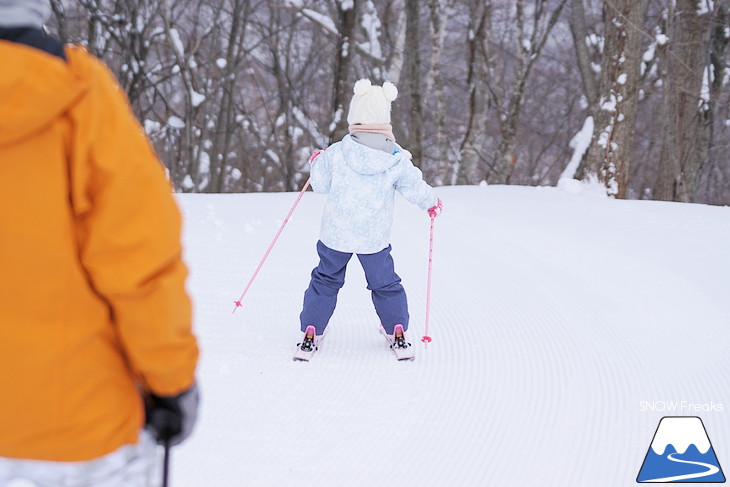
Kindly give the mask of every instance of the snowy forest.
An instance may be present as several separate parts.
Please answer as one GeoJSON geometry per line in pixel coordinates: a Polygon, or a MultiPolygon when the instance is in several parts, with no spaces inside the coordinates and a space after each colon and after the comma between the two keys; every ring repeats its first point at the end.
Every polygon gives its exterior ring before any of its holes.
{"type": "Polygon", "coordinates": [[[398,143],[412,152],[427,181],[435,185],[480,184],[554,185],[572,178],[600,184],[609,196],[730,205],[730,0],[52,0],[53,14],[48,30],[66,42],[81,43],[110,66],[159,154],[178,192],[237,192],[300,190],[308,175],[307,160],[312,151],[342,138],[347,132],[346,113],[356,79],[394,82],[401,92],[393,105],[393,124],[398,143]]]}

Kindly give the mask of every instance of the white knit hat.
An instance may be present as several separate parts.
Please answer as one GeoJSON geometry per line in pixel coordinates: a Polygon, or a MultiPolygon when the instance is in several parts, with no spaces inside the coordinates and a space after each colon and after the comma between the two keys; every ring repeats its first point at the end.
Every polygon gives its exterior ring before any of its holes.
{"type": "Polygon", "coordinates": [[[33,27],[40,28],[49,17],[51,13],[49,0],[0,0],[0,27],[33,27]]]}
{"type": "Polygon", "coordinates": [[[396,98],[398,94],[398,90],[394,84],[389,82],[385,82],[382,87],[378,86],[373,86],[369,79],[361,79],[354,84],[354,95],[351,102],[347,120],[350,125],[359,124],[389,124],[391,120],[390,114],[391,104],[396,98]]]}

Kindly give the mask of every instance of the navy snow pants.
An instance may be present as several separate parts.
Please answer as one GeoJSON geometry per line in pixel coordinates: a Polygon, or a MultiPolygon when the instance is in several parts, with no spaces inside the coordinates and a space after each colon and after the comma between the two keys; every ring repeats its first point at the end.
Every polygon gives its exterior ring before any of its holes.
{"type": "MultiPolygon", "coordinates": [[[[338,291],[344,286],[346,267],[353,254],[332,250],[318,240],[317,249],[320,259],[319,265],[312,271],[310,284],[304,295],[303,309],[300,318],[302,332],[309,325],[314,325],[318,334],[322,334],[335,310],[338,291]]],[[[392,335],[395,324],[402,324],[407,331],[409,318],[406,294],[399,277],[395,272],[393,259],[391,255],[391,245],[381,251],[373,254],[356,254],[364,270],[368,288],[372,294],[372,300],[377,314],[386,332],[392,335]]]]}

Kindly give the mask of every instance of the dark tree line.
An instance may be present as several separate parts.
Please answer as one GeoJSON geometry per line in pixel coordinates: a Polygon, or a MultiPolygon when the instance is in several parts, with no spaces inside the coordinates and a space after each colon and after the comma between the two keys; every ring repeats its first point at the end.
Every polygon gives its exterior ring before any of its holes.
{"type": "Polygon", "coordinates": [[[730,204],[730,0],[288,0],[52,0],[54,16],[48,28],[67,42],[81,43],[110,65],[165,164],[178,191],[219,192],[295,190],[306,180],[306,160],[311,151],[341,138],[347,131],[346,113],[354,82],[361,77],[395,82],[401,91],[393,112],[395,135],[410,151],[430,182],[437,184],[501,184],[556,185],[560,178],[577,178],[598,184],[615,197],[730,204]]]}

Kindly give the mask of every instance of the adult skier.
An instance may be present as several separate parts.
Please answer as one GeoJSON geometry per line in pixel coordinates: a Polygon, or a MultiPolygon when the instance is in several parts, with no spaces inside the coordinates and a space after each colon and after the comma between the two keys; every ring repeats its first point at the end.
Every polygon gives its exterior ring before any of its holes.
{"type": "Polygon", "coordinates": [[[156,458],[154,441],[177,444],[189,435],[197,414],[198,395],[194,375],[199,351],[191,327],[190,302],[183,285],[188,272],[181,258],[180,217],[161,164],[132,113],[125,95],[106,67],[81,47],[64,46],[41,29],[50,12],[49,0],[0,0],[0,182],[0,346],[0,486],[20,478],[40,486],[148,486],[156,458]]]}

